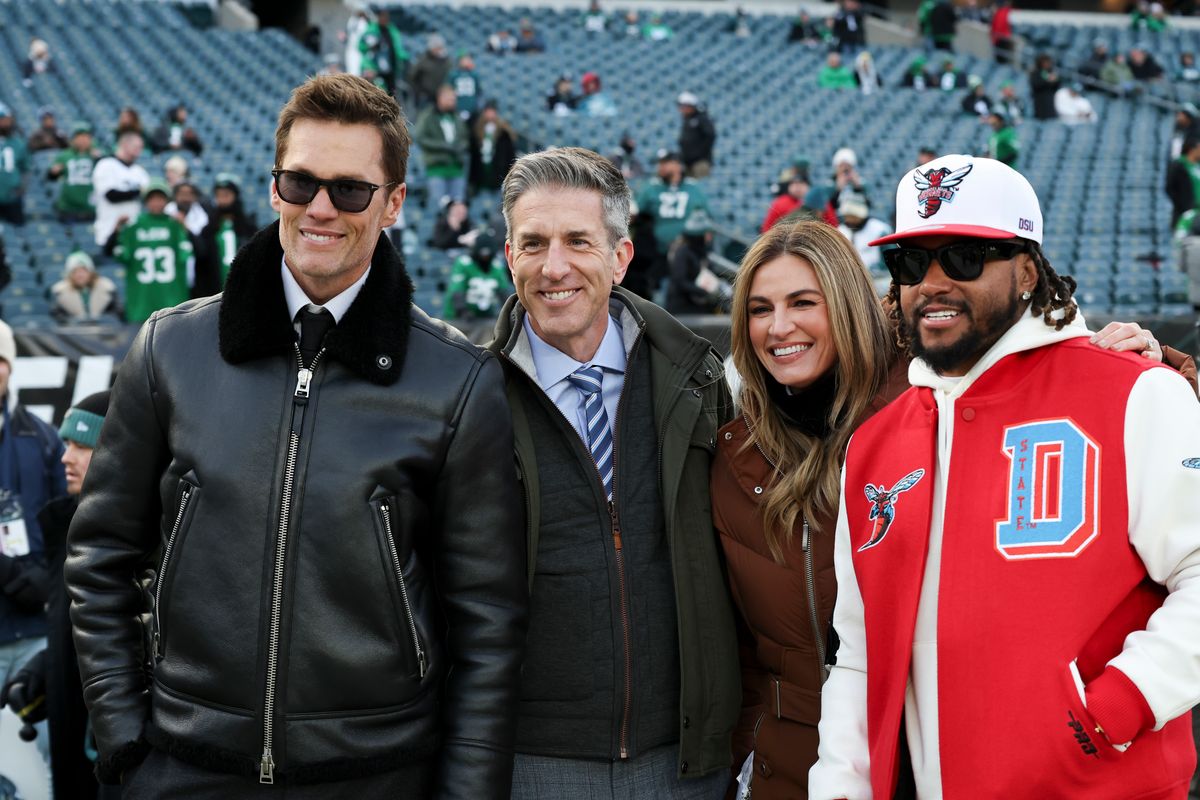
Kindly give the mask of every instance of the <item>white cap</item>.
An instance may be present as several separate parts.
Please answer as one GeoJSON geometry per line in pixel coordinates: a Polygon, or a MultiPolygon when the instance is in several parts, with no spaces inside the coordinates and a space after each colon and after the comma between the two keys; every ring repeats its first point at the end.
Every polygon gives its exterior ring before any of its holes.
{"type": "Polygon", "coordinates": [[[16,347],[14,334],[10,326],[2,321],[0,321],[0,358],[9,364],[10,368],[15,367],[16,353],[16,347]]]}
{"type": "Polygon", "coordinates": [[[832,165],[835,169],[840,163],[849,163],[852,167],[857,165],[857,157],[855,151],[848,147],[842,147],[835,152],[832,159],[832,165]]]}
{"type": "Polygon", "coordinates": [[[910,171],[899,182],[896,197],[896,233],[870,242],[871,247],[920,236],[949,235],[994,239],[1022,238],[1042,243],[1042,215],[1036,194],[1027,179],[1010,167],[997,160],[962,154],[942,156],[910,171]]]}
{"type": "Polygon", "coordinates": [[[699,104],[699,97],[693,93],[688,91],[685,91],[680,93],[677,99],[677,105],[683,105],[697,107],[699,104]]]}
{"type": "Polygon", "coordinates": [[[869,214],[869,209],[866,203],[860,197],[850,196],[841,200],[838,207],[837,212],[840,217],[855,217],[861,219],[867,219],[869,214]]]}
{"type": "Polygon", "coordinates": [[[70,253],[65,260],[65,271],[68,275],[74,269],[78,267],[83,267],[91,271],[95,270],[93,259],[85,251],[77,250],[70,253]]]}

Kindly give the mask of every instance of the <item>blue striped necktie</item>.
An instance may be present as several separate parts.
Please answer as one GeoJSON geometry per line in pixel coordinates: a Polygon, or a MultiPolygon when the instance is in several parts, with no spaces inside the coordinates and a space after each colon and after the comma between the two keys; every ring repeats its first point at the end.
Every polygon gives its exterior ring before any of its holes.
{"type": "Polygon", "coordinates": [[[577,370],[568,377],[571,382],[581,393],[583,397],[584,414],[586,421],[586,437],[590,452],[600,474],[608,499],[612,500],[613,466],[613,435],[603,401],[602,389],[603,371],[599,366],[589,365],[577,370]]]}

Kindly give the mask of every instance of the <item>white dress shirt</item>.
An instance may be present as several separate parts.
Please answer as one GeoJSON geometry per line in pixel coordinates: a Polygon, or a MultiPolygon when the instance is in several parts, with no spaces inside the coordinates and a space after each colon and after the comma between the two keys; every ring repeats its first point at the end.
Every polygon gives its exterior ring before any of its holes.
{"type": "Polygon", "coordinates": [[[296,317],[300,310],[311,304],[317,309],[325,308],[333,315],[335,323],[339,323],[362,288],[370,271],[369,266],[360,278],[340,293],[323,304],[314,303],[307,295],[292,274],[284,257],[281,261],[281,267],[284,293],[290,319],[293,320],[294,328],[299,335],[300,327],[296,317]]]}

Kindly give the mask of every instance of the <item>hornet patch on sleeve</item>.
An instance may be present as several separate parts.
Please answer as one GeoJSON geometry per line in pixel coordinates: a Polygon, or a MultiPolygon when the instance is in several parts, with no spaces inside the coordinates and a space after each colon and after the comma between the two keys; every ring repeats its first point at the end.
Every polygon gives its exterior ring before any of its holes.
{"type": "Polygon", "coordinates": [[[872,504],[868,519],[875,520],[871,538],[857,549],[859,553],[873,547],[881,542],[890,528],[895,516],[895,503],[899,494],[915,486],[925,474],[925,469],[917,469],[901,479],[890,489],[886,489],[884,483],[877,486],[867,483],[864,489],[866,497],[872,504]]]}

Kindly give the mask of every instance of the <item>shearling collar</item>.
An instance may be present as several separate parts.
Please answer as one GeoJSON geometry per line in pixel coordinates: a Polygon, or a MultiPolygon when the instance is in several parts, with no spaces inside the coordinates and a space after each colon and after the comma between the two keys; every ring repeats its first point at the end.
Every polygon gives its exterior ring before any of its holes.
{"type": "MultiPolygon", "coordinates": [[[[390,385],[400,378],[409,333],[413,287],[402,260],[385,235],[381,234],[373,255],[372,268],[361,291],[339,323],[326,337],[326,355],[375,384],[390,385]]],[[[280,268],[282,252],[277,221],[258,232],[235,256],[224,290],[219,318],[219,343],[221,355],[229,364],[239,364],[260,358],[292,353],[296,338],[284,298],[280,268]]]]}

